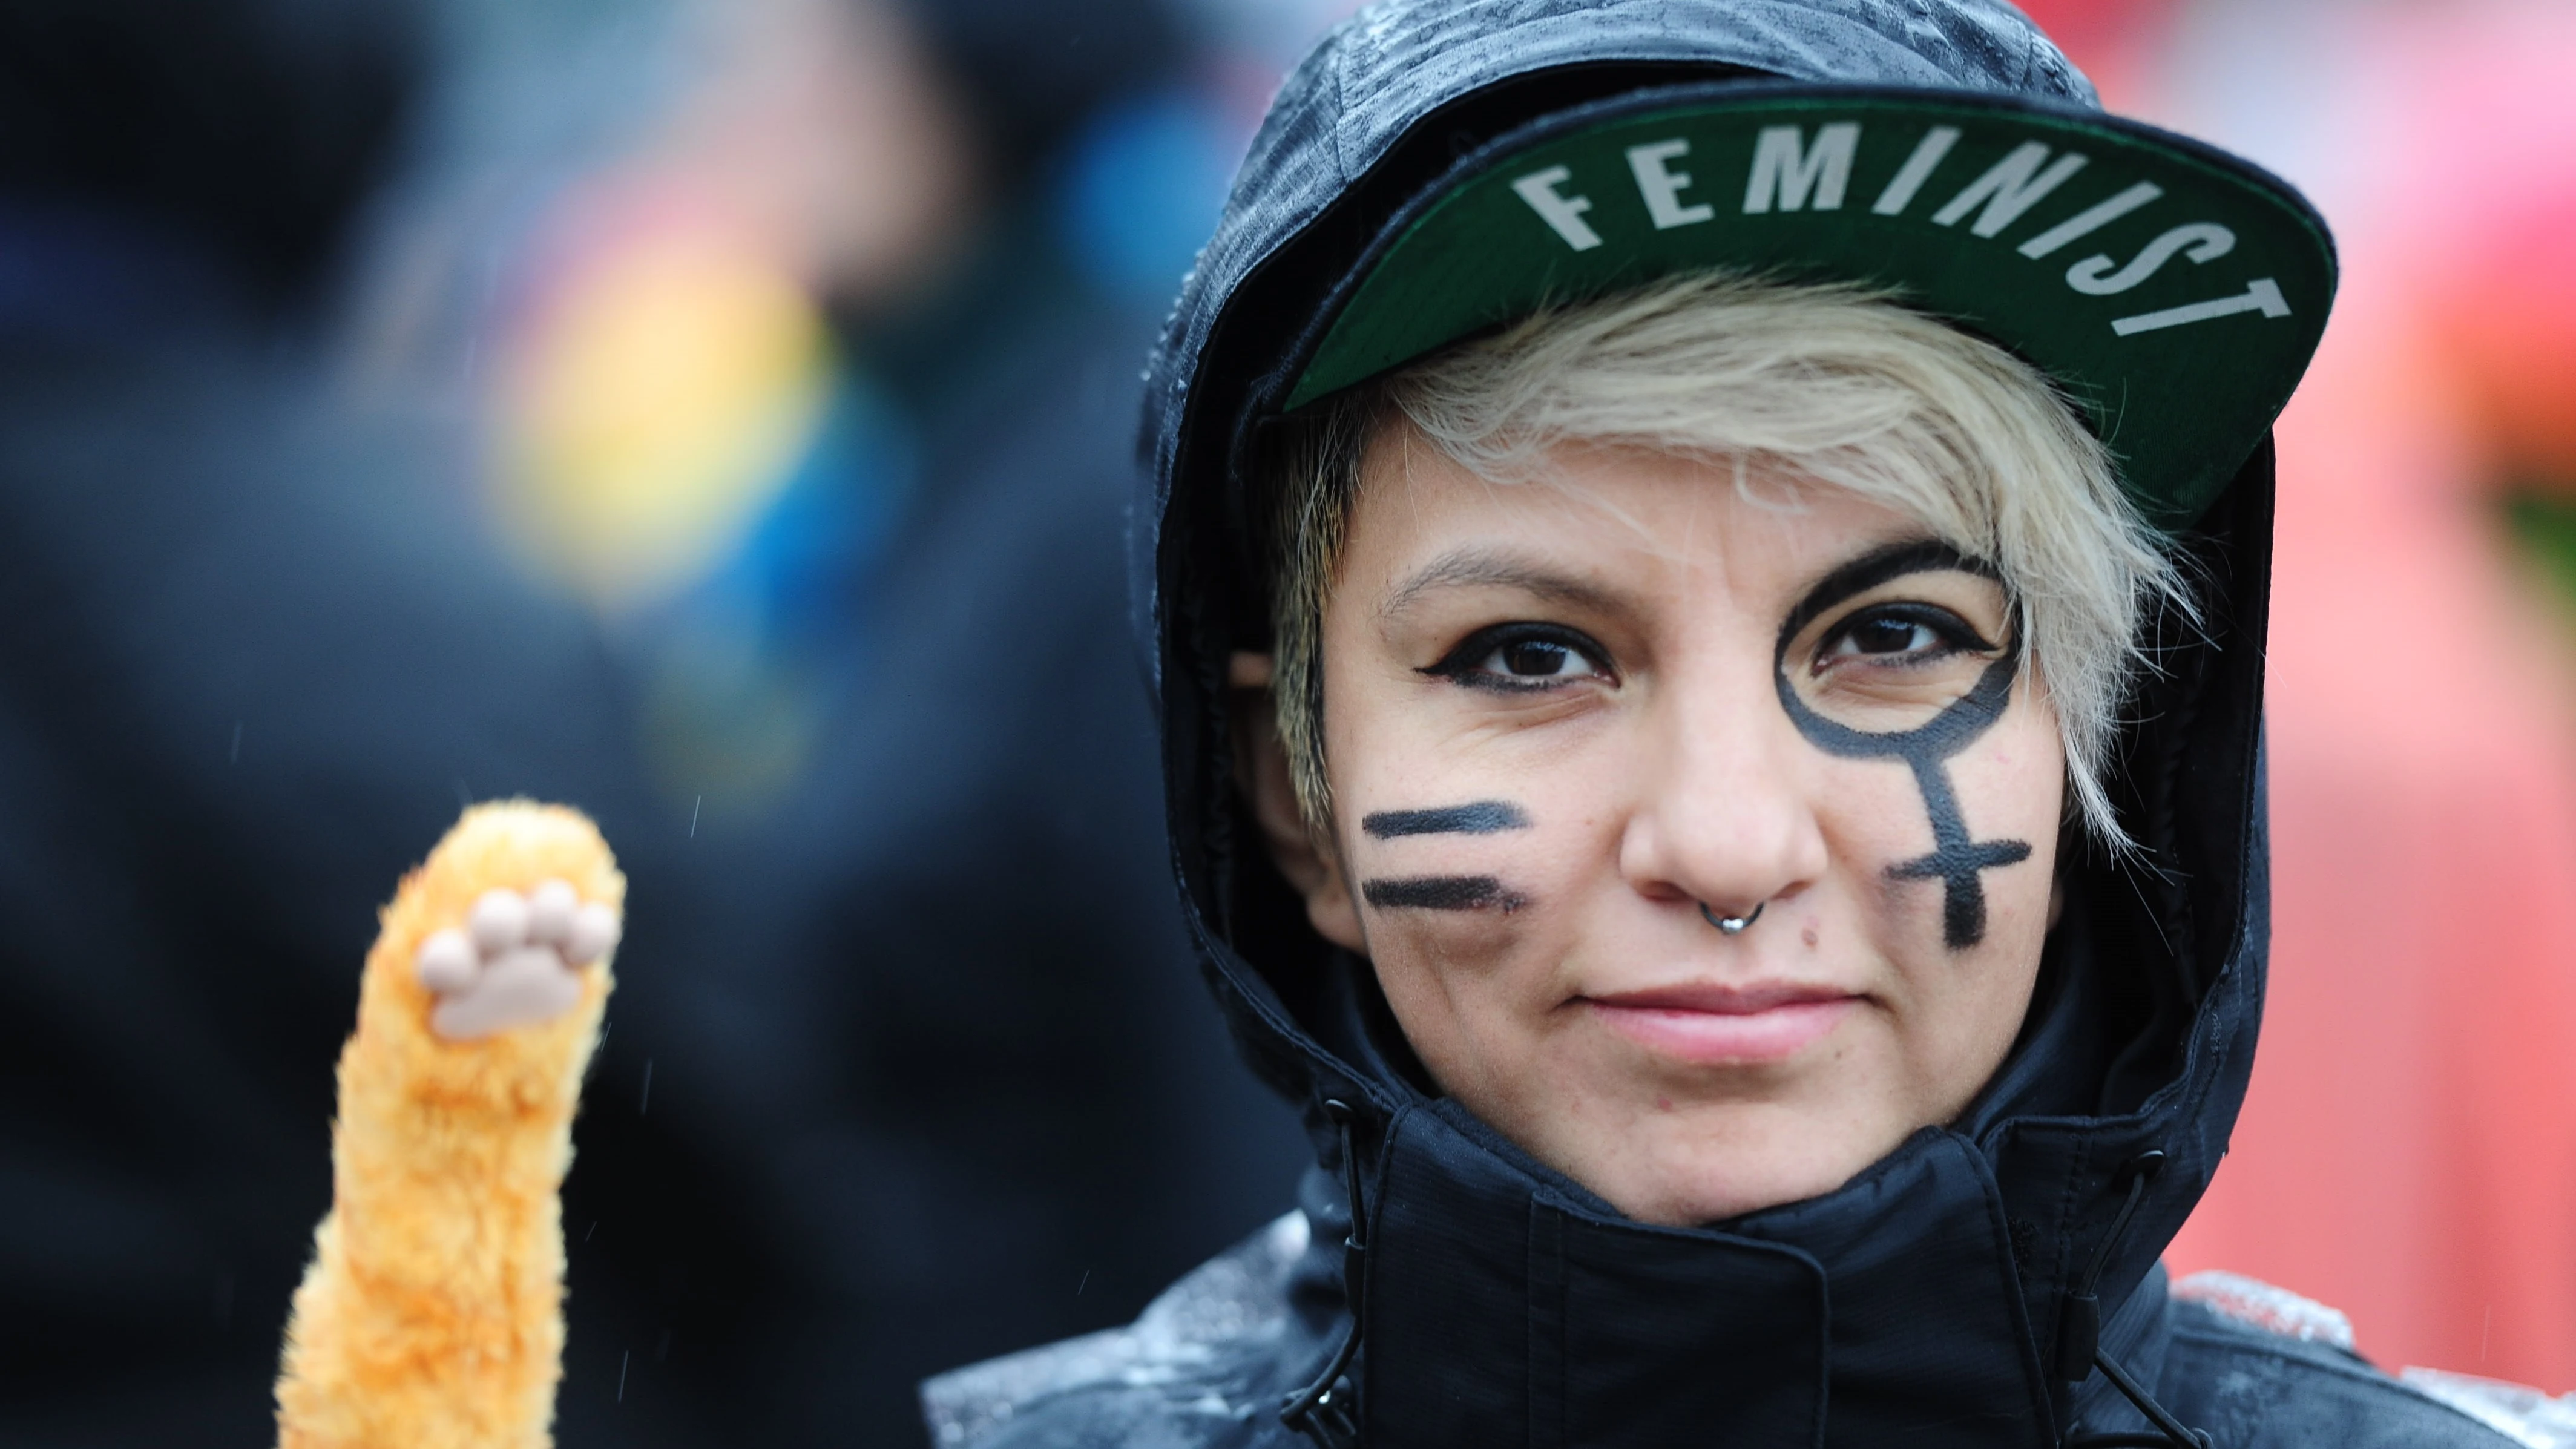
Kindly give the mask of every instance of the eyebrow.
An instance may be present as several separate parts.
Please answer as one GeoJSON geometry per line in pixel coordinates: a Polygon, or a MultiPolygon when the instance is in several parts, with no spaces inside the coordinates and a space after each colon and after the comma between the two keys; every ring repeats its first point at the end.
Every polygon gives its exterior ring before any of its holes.
{"type": "Polygon", "coordinates": [[[1616,591],[1498,550],[1461,549],[1437,558],[1401,583],[1378,610],[1381,618],[1399,615],[1426,593],[1443,588],[1494,587],[1515,589],[1552,603],[1605,613],[1619,611],[1627,600],[1616,591]]]}

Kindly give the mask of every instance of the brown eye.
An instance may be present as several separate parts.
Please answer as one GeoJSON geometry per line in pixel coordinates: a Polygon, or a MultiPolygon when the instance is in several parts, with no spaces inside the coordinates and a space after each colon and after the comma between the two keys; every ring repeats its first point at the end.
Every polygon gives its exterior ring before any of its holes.
{"type": "Polygon", "coordinates": [[[1522,640],[1507,644],[1497,650],[1488,666],[1498,673],[1519,678],[1548,678],[1584,672],[1584,662],[1576,652],[1558,643],[1534,640],[1522,640]]]}
{"type": "Polygon", "coordinates": [[[1477,631],[1439,662],[1423,671],[1470,687],[1499,690],[1543,690],[1587,679],[1608,679],[1610,672],[1597,645],[1577,632],[1550,625],[1527,623],[1503,625],[1477,631]]]}
{"type": "Polygon", "coordinates": [[[1843,660],[1867,660],[1878,663],[1903,664],[1926,663],[1964,652],[1991,652],[1994,647],[1950,611],[1922,604],[1898,604],[1867,610],[1842,625],[1822,641],[1815,667],[1824,670],[1843,660]]]}
{"type": "Polygon", "coordinates": [[[1864,620],[1846,634],[1835,652],[1869,655],[1890,655],[1934,647],[1940,642],[1930,629],[1918,622],[1882,617],[1864,620]]]}

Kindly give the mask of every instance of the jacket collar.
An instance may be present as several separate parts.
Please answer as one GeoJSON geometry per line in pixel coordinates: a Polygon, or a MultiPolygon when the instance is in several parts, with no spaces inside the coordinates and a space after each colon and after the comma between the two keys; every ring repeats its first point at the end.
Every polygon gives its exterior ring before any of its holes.
{"type": "Polygon", "coordinates": [[[1973,1143],[1930,1130],[1834,1197],[1717,1231],[1648,1228],[1605,1213],[1521,1170],[1463,1116],[1439,1104],[1399,1113],[1383,1147],[1363,1323],[1367,1373],[1360,1406],[1373,1445],[1527,1442],[1534,1446],[1654,1446],[1681,1443],[2047,1445],[2055,1440],[2049,1392],[2015,1277],[2008,1219],[1993,1177],[1973,1143]]]}

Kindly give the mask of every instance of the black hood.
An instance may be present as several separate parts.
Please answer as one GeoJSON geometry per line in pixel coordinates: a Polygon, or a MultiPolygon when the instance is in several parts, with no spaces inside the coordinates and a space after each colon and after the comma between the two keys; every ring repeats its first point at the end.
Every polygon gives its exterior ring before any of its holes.
{"type": "Polygon", "coordinates": [[[1268,624],[1245,530],[1239,463],[1254,424],[1280,410],[1328,300],[1391,221],[1460,155],[1532,117],[1649,87],[1766,78],[1824,85],[1942,86],[2091,106],[2091,87],[2016,11],[1970,0],[1607,0],[1378,5],[1347,23],[1286,82],[1148,372],[1149,485],[1137,512],[1138,607],[1162,724],[1170,826],[1188,920],[1205,970],[1254,1069],[1303,1108],[1322,1169],[1339,1176],[1349,1141],[1369,1222],[1356,1378],[1365,1433],[1376,1444],[2055,1444],[2077,1401],[2100,1393],[2089,1328],[2132,1297],[2205,1188],[2225,1149],[2251,1069],[2268,931],[2259,713],[2273,493],[2268,441],[2182,541],[2207,612],[2199,630],[2169,629],[2120,741],[2110,789],[2140,854],[2125,862],[2074,859],[2029,1024],[1999,1077],[1958,1122],[1922,1132],[1841,1191],[1696,1231],[1638,1225],[1422,1086],[1364,963],[1324,944],[1266,858],[1235,793],[1225,712],[1228,651],[1267,647],[1268,624]]]}

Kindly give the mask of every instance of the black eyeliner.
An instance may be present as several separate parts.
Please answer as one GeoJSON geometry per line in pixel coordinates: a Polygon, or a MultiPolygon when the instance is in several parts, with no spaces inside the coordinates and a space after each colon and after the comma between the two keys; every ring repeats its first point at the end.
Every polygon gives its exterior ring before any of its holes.
{"type": "Polygon", "coordinates": [[[1560,683],[1542,678],[1523,681],[1484,673],[1477,667],[1486,655],[1517,641],[1544,643],[1577,654],[1608,674],[1600,645],[1586,635],[1563,626],[1530,621],[1499,624],[1477,629],[1433,664],[1416,669],[1419,674],[1446,679],[1461,686],[1507,693],[1537,691],[1560,687],[1560,683]]]}
{"type": "MultiPolygon", "coordinates": [[[[1841,622],[1820,644],[1844,637],[1863,624],[1884,620],[1919,625],[1942,637],[1948,651],[1932,658],[1947,657],[1947,653],[1963,652],[1993,654],[2001,649],[1954,611],[1940,606],[1916,601],[1891,601],[1864,608],[1841,622]]],[[[1864,654],[1854,657],[1865,658],[1883,657],[1864,654]]]]}
{"type": "Polygon", "coordinates": [[[1784,620],[1780,633],[1780,653],[1814,619],[1853,596],[1891,580],[1915,573],[1946,571],[1964,572],[2001,582],[2000,576],[1992,564],[1970,556],[1941,540],[1918,540],[1893,544],[1869,552],[1838,567],[1814,584],[1784,620]]]}

